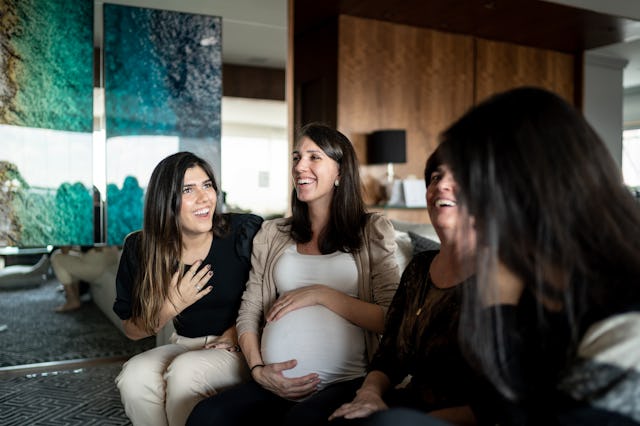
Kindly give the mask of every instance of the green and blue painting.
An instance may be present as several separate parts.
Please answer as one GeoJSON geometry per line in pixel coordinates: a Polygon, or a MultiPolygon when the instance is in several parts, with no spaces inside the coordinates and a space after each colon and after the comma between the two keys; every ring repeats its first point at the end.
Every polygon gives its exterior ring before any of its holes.
{"type": "Polygon", "coordinates": [[[91,163],[92,159],[93,95],[93,0],[1,0],[0,5],[0,188],[0,209],[3,213],[0,218],[0,246],[37,246],[71,244],[89,244],[93,242],[91,163]]]}
{"type": "Polygon", "coordinates": [[[208,160],[219,171],[220,149],[222,82],[221,17],[109,4],[104,4],[104,61],[107,162],[106,174],[108,182],[127,181],[118,194],[110,183],[107,188],[107,224],[108,244],[121,244],[128,233],[142,226],[142,197],[136,188],[145,188],[154,166],[167,155],[180,150],[189,150],[208,160]],[[131,204],[134,194],[137,204],[131,204]]]}

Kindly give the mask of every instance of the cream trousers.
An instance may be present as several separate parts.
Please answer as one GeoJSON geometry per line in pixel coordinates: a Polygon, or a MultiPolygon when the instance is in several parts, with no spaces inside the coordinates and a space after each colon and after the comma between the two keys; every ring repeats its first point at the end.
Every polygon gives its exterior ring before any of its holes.
{"type": "Polygon", "coordinates": [[[101,275],[106,268],[119,262],[119,249],[115,246],[104,246],[106,247],[92,248],[84,253],[72,250],[65,254],[59,249],[53,252],[50,258],[53,271],[56,277],[63,285],[68,286],[81,280],[88,282],[92,282],[101,275]]]}
{"type": "Polygon", "coordinates": [[[219,337],[213,336],[194,338],[185,338],[174,333],[171,337],[170,344],[160,346],[134,356],[125,363],[115,382],[120,392],[125,411],[134,426],[146,425],[153,426],[183,426],[192,410],[198,402],[224,389],[246,381],[251,377],[242,352],[231,352],[224,349],[204,349],[205,340],[210,343],[219,337]]]}

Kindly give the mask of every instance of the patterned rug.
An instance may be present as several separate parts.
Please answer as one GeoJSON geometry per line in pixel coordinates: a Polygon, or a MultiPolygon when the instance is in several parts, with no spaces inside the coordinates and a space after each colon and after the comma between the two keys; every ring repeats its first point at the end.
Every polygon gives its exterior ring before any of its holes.
{"type": "Polygon", "coordinates": [[[114,380],[121,367],[121,363],[112,364],[45,373],[26,375],[0,380],[0,425],[7,426],[42,425],[50,426],[125,425],[131,424],[124,412],[114,380]]]}
{"type": "Polygon", "coordinates": [[[0,368],[4,367],[64,360],[121,357],[129,357],[155,346],[155,337],[150,337],[137,341],[131,341],[119,331],[90,299],[88,294],[83,297],[84,303],[80,309],[63,314],[54,312],[55,307],[64,303],[64,293],[57,291],[58,280],[52,279],[37,287],[17,290],[0,291],[0,368]]]}

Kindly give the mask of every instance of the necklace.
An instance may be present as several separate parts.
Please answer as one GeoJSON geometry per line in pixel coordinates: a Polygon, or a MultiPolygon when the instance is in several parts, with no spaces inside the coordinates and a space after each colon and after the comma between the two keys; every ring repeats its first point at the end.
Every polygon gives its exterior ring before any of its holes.
{"type": "Polygon", "coordinates": [[[430,270],[427,275],[426,281],[425,283],[421,288],[419,292],[419,296],[418,300],[420,301],[420,306],[416,312],[416,317],[420,316],[420,313],[421,315],[426,300],[426,296],[429,290],[429,289],[433,284],[430,273],[430,270]]]}

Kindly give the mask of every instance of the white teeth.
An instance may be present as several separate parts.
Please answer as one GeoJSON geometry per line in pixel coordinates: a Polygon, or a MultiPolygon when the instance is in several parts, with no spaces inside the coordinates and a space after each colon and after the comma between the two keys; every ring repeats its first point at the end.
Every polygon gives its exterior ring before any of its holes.
{"type": "Polygon", "coordinates": [[[201,209],[194,212],[195,215],[205,215],[209,213],[210,209],[206,208],[205,209],[201,209]]]}
{"type": "Polygon", "coordinates": [[[312,180],[310,179],[300,179],[296,182],[301,185],[302,184],[308,184],[312,182],[312,180]]]}
{"type": "Polygon", "coordinates": [[[456,204],[454,201],[443,199],[438,199],[435,203],[436,206],[439,207],[447,206],[450,207],[456,206],[456,204]]]}

